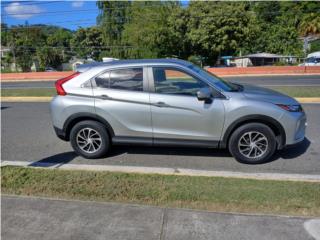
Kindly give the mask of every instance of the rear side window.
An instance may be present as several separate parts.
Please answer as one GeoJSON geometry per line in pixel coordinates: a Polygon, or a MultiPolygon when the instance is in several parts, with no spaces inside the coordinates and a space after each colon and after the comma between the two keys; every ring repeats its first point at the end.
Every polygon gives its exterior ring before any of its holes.
{"type": "Polygon", "coordinates": [[[132,91],[143,91],[143,68],[125,68],[127,69],[122,69],[112,70],[102,74],[95,78],[96,84],[98,87],[105,88],[116,89],[132,91]]]}
{"type": "Polygon", "coordinates": [[[109,82],[110,72],[109,71],[102,74],[95,78],[96,85],[99,87],[104,88],[109,88],[109,82]]]}

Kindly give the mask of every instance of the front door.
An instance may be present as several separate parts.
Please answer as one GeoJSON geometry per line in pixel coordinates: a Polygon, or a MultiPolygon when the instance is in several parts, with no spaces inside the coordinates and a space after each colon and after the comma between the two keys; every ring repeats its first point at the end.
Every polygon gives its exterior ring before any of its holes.
{"type": "Polygon", "coordinates": [[[224,106],[221,99],[214,97],[210,103],[198,100],[196,95],[200,88],[210,87],[203,81],[192,76],[185,71],[177,68],[167,67],[153,67],[150,73],[154,86],[150,94],[150,98],[152,118],[153,135],[155,143],[159,140],[164,139],[175,140],[189,140],[212,141],[219,142],[224,122],[224,106]]]}

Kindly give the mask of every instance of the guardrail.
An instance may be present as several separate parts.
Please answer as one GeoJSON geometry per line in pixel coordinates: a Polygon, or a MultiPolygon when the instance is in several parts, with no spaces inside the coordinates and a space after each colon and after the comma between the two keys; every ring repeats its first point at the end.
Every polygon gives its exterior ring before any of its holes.
{"type": "MultiPolygon", "coordinates": [[[[306,67],[292,66],[272,66],[270,67],[245,67],[235,68],[237,67],[229,68],[209,68],[208,70],[213,73],[219,76],[242,75],[283,75],[283,74],[287,75],[292,74],[292,75],[314,74],[320,74],[320,66],[310,66],[306,67]]],[[[67,71],[65,72],[37,72],[15,73],[4,73],[0,74],[1,79],[2,81],[19,80],[36,80],[40,81],[43,80],[56,80],[67,76],[72,74],[72,71],[67,71]]]]}

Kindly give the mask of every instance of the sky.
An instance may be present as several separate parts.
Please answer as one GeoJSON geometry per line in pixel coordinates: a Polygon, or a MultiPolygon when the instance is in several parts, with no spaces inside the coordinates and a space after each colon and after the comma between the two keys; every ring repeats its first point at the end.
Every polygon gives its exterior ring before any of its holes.
{"type": "MultiPolygon", "coordinates": [[[[10,25],[8,26],[22,24],[24,25],[27,21],[29,25],[34,24],[42,24],[55,25],[74,30],[78,29],[80,27],[88,27],[96,25],[96,18],[99,12],[96,5],[96,1],[92,0],[83,1],[79,0],[75,1],[63,1],[55,0],[51,1],[39,0],[30,1],[24,0],[6,0],[1,2],[1,22],[10,25]]],[[[181,1],[183,6],[188,5],[188,0],[181,1]]]]}
{"type": "Polygon", "coordinates": [[[10,25],[25,24],[27,20],[29,25],[32,24],[42,24],[55,25],[70,29],[75,30],[79,27],[88,27],[96,24],[96,18],[98,14],[98,9],[96,5],[96,1],[40,1],[42,0],[34,1],[14,1],[1,1],[1,22],[10,25]]]}

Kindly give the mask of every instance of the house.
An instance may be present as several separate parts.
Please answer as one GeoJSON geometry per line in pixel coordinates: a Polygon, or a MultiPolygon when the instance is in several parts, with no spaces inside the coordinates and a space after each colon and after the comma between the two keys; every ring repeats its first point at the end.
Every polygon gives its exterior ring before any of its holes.
{"type": "Polygon", "coordinates": [[[284,63],[289,65],[292,64],[298,63],[300,60],[300,58],[295,56],[288,56],[275,54],[267,53],[258,53],[254,54],[251,54],[239,57],[234,57],[233,60],[237,67],[259,66],[270,66],[274,65],[278,63],[284,63]]]}

